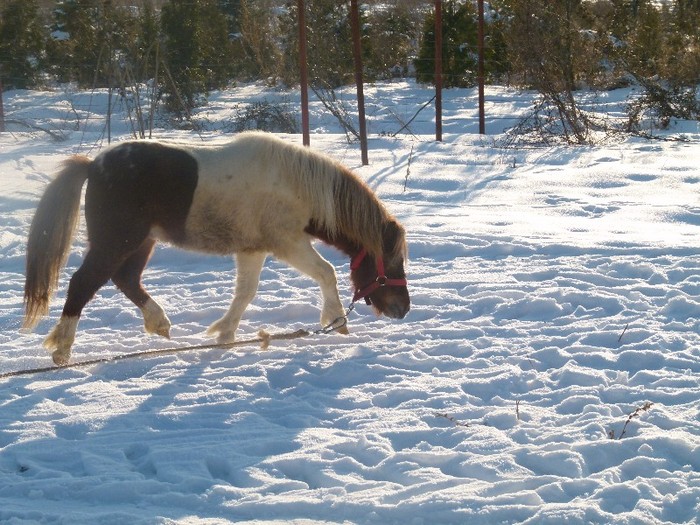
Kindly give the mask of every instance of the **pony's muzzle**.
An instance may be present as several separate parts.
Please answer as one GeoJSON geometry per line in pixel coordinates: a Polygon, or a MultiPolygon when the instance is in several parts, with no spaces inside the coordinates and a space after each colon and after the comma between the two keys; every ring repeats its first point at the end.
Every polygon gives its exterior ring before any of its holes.
{"type": "Polygon", "coordinates": [[[410,305],[408,304],[405,305],[401,304],[391,304],[386,307],[384,314],[388,317],[394,319],[404,319],[410,310],[410,305]]]}

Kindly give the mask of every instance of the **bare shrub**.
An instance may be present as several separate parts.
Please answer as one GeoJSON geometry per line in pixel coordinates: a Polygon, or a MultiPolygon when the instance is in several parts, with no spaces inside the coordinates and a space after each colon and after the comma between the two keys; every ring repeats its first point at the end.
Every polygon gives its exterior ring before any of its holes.
{"type": "Polygon", "coordinates": [[[283,105],[270,103],[269,101],[261,101],[246,106],[237,110],[233,123],[230,127],[230,131],[237,132],[241,132],[247,130],[260,130],[278,133],[299,133],[297,118],[287,107],[283,105]]]}

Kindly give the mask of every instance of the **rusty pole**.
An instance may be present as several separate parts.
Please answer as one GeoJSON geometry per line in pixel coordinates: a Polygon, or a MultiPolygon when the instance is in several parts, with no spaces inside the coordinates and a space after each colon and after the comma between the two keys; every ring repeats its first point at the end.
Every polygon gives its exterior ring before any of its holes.
{"type": "Polygon", "coordinates": [[[5,130],[5,118],[4,114],[3,97],[3,85],[1,75],[0,78],[0,132],[4,132],[5,130]]]}
{"type": "Polygon", "coordinates": [[[355,70],[355,78],[357,89],[358,113],[359,121],[362,165],[368,165],[367,136],[363,85],[363,73],[361,51],[361,41],[359,11],[357,0],[351,0],[351,23],[353,39],[353,50],[355,70]]]}
{"type": "Polygon", "coordinates": [[[479,117],[479,134],[485,134],[485,120],[484,97],[485,72],[484,69],[484,0],[478,0],[478,95],[479,117]]]}
{"type": "Polygon", "coordinates": [[[302,122],[303,146],[310,146],[309,118],[308,97],[308,73],[307,66],[306,37],[305,6],[304,0],[297,0],[298,13],[299,41],[300,81],[302,122]]]}
{"type": "Polygon", "coordinates": [[[435,0],[435,69],[434,73],[436,90],[435,99],[435,113],[436,141],[442,141],[442,51],[442,0],[435,0]]]}

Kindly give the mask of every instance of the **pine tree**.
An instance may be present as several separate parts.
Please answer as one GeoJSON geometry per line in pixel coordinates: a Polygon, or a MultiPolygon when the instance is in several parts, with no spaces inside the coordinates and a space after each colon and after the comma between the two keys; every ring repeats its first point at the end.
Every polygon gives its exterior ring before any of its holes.
{"type": "Polygon", "coordinates": [[[335,0],[312,0],[307,2],[307,12],[306,16],[307,24],[309,78],[311,83],[324,87],[335,88],[352,82],[353,76],[352,38],[349,20],[349,2],[339,2],[335,0]]]}
{"type": "MultiPolygon", "coordinates": [[[[471,2],[460,4],[454,0],[450,0],[444,3],[442,15],[442,45],[443,83],[444,87],[469,87],[475,85],[477,76],[477,30],[476,13],[471,2]]],[[[426,83],[434,83],[435,53],[435,13],[426,17],[423,30],[423,36],[415,66],[416,70],[416,81],[426,83]]]]}
{"type": "Polygon", "coordinates": [[[700,82],[700,0],[676,0],[670,12],[667,31],[668,36],[666,44],[666,58],[661,65],[661,74],[664,78],[668,78],[672,85],[691,87],[698,86],[700,82]]]}
{"type": "Polygon", "coordinates": [[[5,5],[0,17],[0,70],[5,88],[27,88],[36,86],[39,82],[44,53],[46,36],[43,29],[36,0],[10,0],[5,5]]]}
{"type": "Polygon", "coordinates": [[[408,76],[414,54],[414,43],[418,41],[420,36],[420,28],[423,16],[421,12],[401,2],[394,5],[387,5],[380,9],[362,11],[364,19],[361,25],[364,29],[362,37],[363,61],[366,81],[372,81],[390,78],[397,76],[408,76]]]}
{"type": "Polygon", "coordinates": [[[157,66],[156,61],[159,60],[160,26],[158,15],[150,3],[145,3],[136,16],[133,26],[134,33],[133,38],[129,38],[126,47],[126,55],[128,62],[134,72],[135,80],[143,82],[153,78],[157,66]]]}
{"type": "Polygon", "coordinates": [[[241,11],[243,7],[243,3],[247,0],[218,0],[218,6],[220,11],[225,15],[227,23],[229,35],[233,35],[241,31],[240,23],[241,11]]]}
{"type": "Polygon", "coordinates": [[[97,17],[98,0],[62,0],[57,2],[53,14],[52,39],[49,43],[48,50],[50,61],[57,79],[62,82],[77,81],[80,86],[89,87],[94,85],[100,54],[100,48],[95,21],[97,17]]]}
{"type": "MultiPolygon", "coordinates": [[[[353,76],[352,36],[349,20],[349,2],[340,2],[336,0],[306,0],[305,5],[305,15],[307,30],[307,57],[309,81],[312,86],[328,89],[332,89],[352,82],[353,76]]],[[[292,85],[299,83],[298,22],[298,15],[295,2],[288,9],[281,21],[281,48],[284,53],[283,82],[292,85]]]]}
{"type": "Polygon", "coordinates": [[[198,104],[198,97],[213,89],[223,87],[231,76],[232,66],[230,58],[231,52],[227,19],[218,6],[216,0],[171,0],[162,7],[161,19],[165,48],[165,58],[171,82],[164,82],[167,106],[172,110],[186,113],[198,104]]]}
{"type": "Polygon", "coordinates": [[[238,75],[246,79],[262,79],[276,81],[281,72],[282,52],[276,40],[276,35],[278,31],[278,20],[274,13],[275,3],[271,0],[242,0],[238,5],[238,16],[237,23],[239,31],[234,47],[237,59],[236,67],[238,75]]]}
{"type": "Polygon", "coordinates": [[[127,51],[137,39],[139,27],[136,18],[128,8],[115,6],[111,1],[93,0],[60,0],[53,11],[52,39],[48,41],[47,50],[54,75],[60,82],[77,82],[80,87],[114,87],[118,82],[120,64],[124,56],[130,55],[127,51]]]}

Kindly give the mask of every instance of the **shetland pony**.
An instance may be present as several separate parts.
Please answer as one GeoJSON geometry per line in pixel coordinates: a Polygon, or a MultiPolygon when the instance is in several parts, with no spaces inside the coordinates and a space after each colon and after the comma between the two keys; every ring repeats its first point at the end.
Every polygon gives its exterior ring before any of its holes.
{"type": "Polygon", "coordinates": [[[269,253],[317,281],[323,297],[321,322],[324,326],[343,316],[334,269],[311,245],[314,237],[334,246],[351,257],[351,278],[356,290],[353,301],[363,298],[380,314],[403,319],[411,307],[405,273],[406,242],[404,229],[357,176],[329,157],[263,133],[243,133],[227,144],[211,146],[185,146],[146,141],[125,142],[108,148],[92,160],[79,155],[68,159],[55,179],[47,186],[33,218],[27,244],[24,328],[32,328],[48,311],[49,302],[70,250],[79,215],[82,187],[87,180],[84,209],[89,248],[80,267],[71,277],[61,318],[44,342],[58,366],[68,363],[82,309],[109,279],[142,311],[146,331],[169,338],[171,323],[162,308],[143,288],[140,278],[158,239],[186,249],[217,254],[235,254],[237,271],[234,298],[226,314],[208,328],[220,344],[232,342],[243,313],[256,294],[263,262],[269,253]]]}

